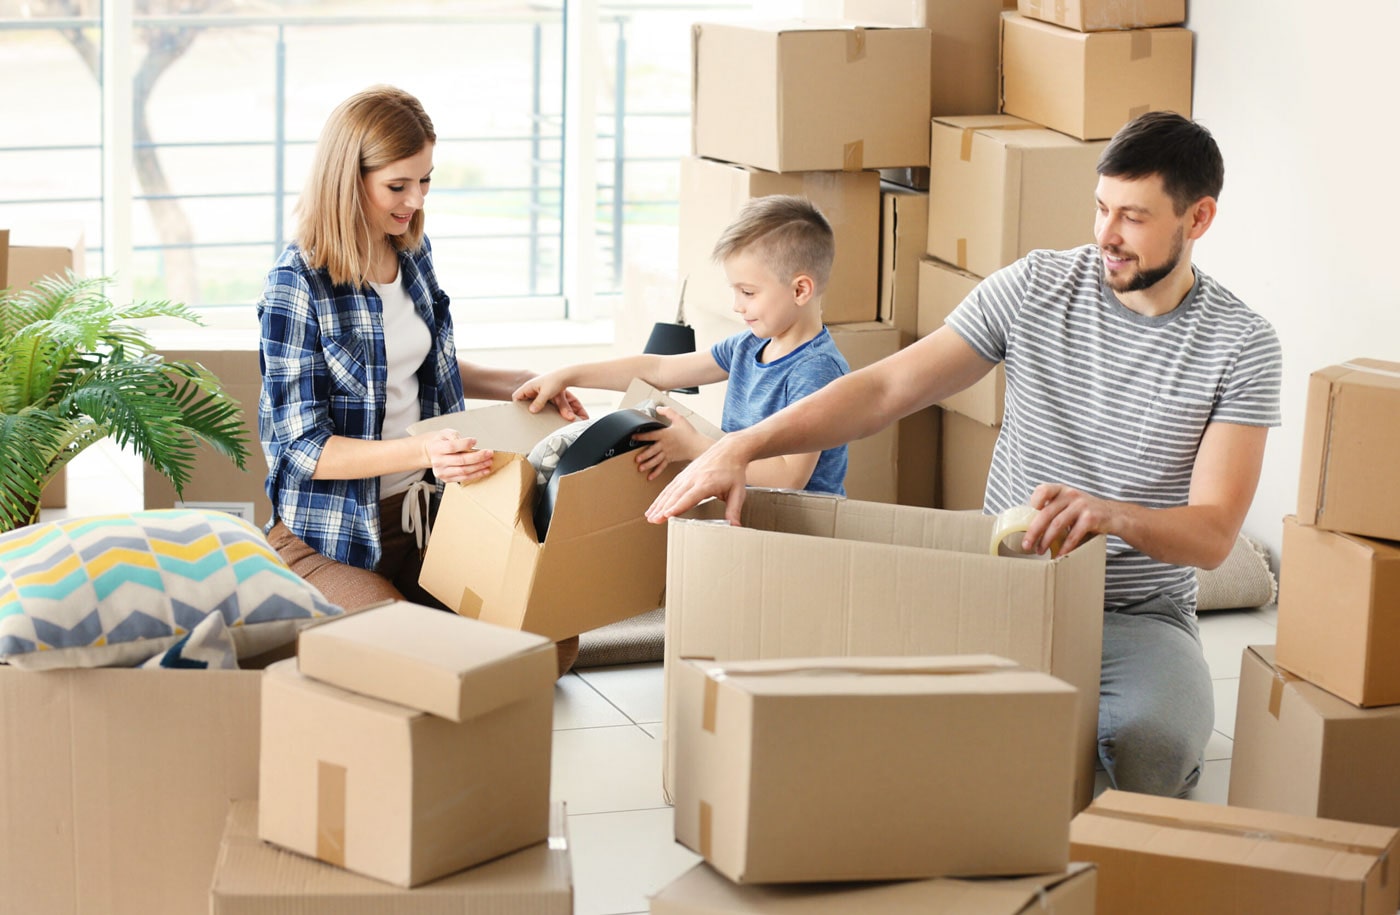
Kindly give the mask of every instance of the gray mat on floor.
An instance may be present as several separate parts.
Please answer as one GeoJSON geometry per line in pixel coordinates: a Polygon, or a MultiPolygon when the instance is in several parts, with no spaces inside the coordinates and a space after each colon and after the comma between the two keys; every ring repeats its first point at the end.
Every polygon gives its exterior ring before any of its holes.
{"type": "Polygon", "coordinates": [[[581,634],[579,655],[574,665],[574,669],[661,661],[663,656],[665,619],[663,607],[581,634]]]}

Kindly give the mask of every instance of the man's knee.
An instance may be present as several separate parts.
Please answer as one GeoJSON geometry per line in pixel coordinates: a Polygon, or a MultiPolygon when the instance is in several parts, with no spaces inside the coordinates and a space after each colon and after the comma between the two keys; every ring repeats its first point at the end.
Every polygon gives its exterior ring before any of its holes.
{"type": "Polygon", "coordinates": [[[1120,723],[1113,733],[1100,736],[1100,755],[1114,788],[1155,795],[1181,797],[1194,788],[1200,778],[1205,741],[1194,735],[1163,728],[1160,722],[1139,720],[1120,723]]]}

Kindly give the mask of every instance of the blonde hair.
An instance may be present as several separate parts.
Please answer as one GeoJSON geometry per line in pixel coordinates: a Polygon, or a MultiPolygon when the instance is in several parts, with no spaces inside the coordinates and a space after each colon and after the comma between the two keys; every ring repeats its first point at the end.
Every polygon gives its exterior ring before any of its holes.
{"type": "Polygon", "coordinates": [[[828,221],[817,207],[805,197],[792,195],[770,195],[750,200],[741,210],[737,218],[722,234],[713,249],[712,258],[719,263],[741,252],[752,251],[785,283],[802,273],[812,278],[817,296],[825,290],[835,256],[834,233],[828,221]]]}
{"type": "MultiPolygon", "coordinates": [[[[418,100],[406,91],[380,84],[356,94],[337,106],[322,129],[308,180],[297,205],[298,224],[297,241],[310,268],[326,268],[334,284],[366,285],[374,246],[378,240],[366,216],[363,177],[370,172],[418,154],[437,138],[431,121],[418,100]]],[[[422,244],[424,221],[423,209],[415,211],[405,234],[385,237],[398,250],[418,251],[422,244]]]]}

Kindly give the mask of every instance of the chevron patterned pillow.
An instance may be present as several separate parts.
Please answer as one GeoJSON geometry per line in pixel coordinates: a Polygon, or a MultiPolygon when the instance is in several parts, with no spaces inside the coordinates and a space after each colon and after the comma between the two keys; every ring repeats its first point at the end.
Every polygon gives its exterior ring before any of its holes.
{"type": "Polygon", "coordinates": [[[172,509],[75,518],[33,525],[0,535],[0,661],[30,669],[139,665],[180,641],[210,614],[221,614],[239,657],[250,657],[288,643],[305,624],[344,612],[286,566],[256,527],[232,515],[212,510],[172,509]]]}

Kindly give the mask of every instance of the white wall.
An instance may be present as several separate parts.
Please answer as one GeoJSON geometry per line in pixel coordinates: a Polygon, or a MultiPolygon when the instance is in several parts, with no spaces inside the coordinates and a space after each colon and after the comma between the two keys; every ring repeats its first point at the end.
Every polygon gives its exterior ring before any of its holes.
{"type": "Polygon", "coordinates": [[[1283,426],[1270,433],[1261,482],[1244,533],[1266,542],[1278,563],[1282,517],[1295,511],[1307,375],[1318,368],[1360,356],[1400,361],[1400,191],[1395,163],[1400,156],[1400,124],[1392,94],[1400,81],[1400,58],[1394,38],[1400,34],[1400,6],[1378,2],[1345,4],[1330,12],[1318,5],[1267,0],[1191,0],[1189,27],[1197,34],[1193,116],[1213,132],[1225,156],[1226,178],[1216,223],[1195,248],[1195,262],[1275,325],[1284,353],[1283,426]]]}

